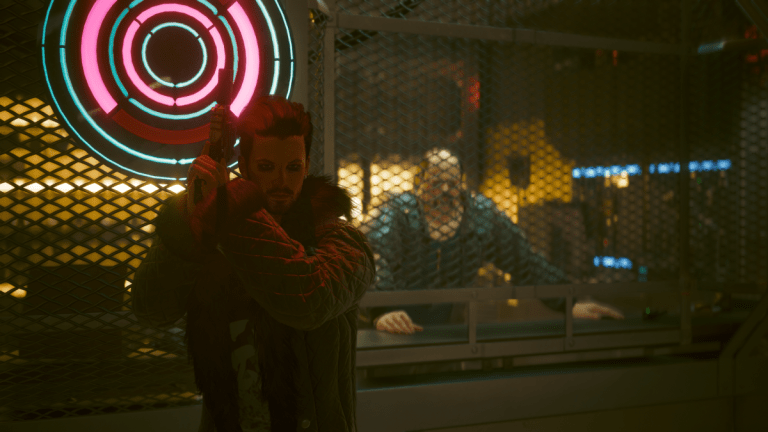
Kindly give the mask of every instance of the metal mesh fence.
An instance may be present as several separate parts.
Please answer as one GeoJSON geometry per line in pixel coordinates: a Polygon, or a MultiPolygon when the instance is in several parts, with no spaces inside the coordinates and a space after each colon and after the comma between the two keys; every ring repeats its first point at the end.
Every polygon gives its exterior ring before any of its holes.
{"type": "Polygon", "coordinates": [[[410,20],[498,27],[515,27],[583,35],[610,37],[635,40],[665,42],[680,42],[680,2],[675,0],[631,0],[627,1],[603,0],[584,1],[580,0],[487,0],[470,2],[459,0],[414,0],[402,1],[380,0],[346,0],[337,2],[340,12],[358,15],[406,19],[410,20]]]}
{"type": "Polygon", "coordinates": [[[443,37],[427,35],[339,29],[335,150],[340,180],[362,205],[357,219],[379,250],[379,290],[467,287],[483,279],[524,284],[586,282],[677,281],[685,271],[697,282],[765,283],[765,221],[762,200],[767,183],[760,170],[765,159],[761,66],[767,52],[755,44],[743,49],[743,38],[757,37],[747,18],[728,2],[691,2],[686,39],[682,38],[682,2],[416,2],[354,1],[338,3],[342,13],[388,18],[481,26],[509,27],[650,42],[646,47],[627,50],[597,49],[571,41],[532,44],[443,37]],[[497,209],[525,241],[507,244],[473,239],[482,223],[463,223],[468,218],[466,202],[439,189],[464,189],[472,203],[497,209]],[[695,55],[654,54],[660,43],[678,43],[686,40],[695,55]],[[735,41],[740,51],[709,54],[698,46],[726,40],[735,41]],[[515,270],[523,256],[545,261],[534,275],[515,270]],[[690,227],[681,237],[680,218],[690,217],[690,227]],[[434,148],[446,150],[443,154],[425,159],[425,153],[434,148]],[[680,175],[692,177],[683,191],[680,175]]]}
{"type": "Polygon", "coordinates": [[[2,214],[2,280],[0,381],[4,384],[0,399],[4,419],[40,419],[173,406],[195,402],[195,391],[178,328],[160,331],[139,326],[130,312],[130,286],[134,270],[150,245],[154,218],[162,201],[184,189],[181,184],[153,184],[129,178],[107,167],[76,146],[51,111],[46,94],[31,94],[21,90],[0,98],[2,121],[2,214]]]}
{"type": "MultiPolygon", "coordinates": [[[[341,52],[339,62],[336,153],[339,159],[339,177],[349,185],[363,204],[359,222],[378,228],[379,210],[388,197],[418,196],[426,206],[423,193],[413,186],[425,152],[436,147],[451,151],[461,162],[467,190],[488,198],[509,220],[519,226],[535,252],[566,273],[570,281],[619,281],[638,280],[638,267],[651,268],[651,279],[668,280],[678,276],[677,192],[677,176],[648,174],[650,163],[672,162],[678,157],[679,125],[679,59],[675,56],[644,54],[622,55],[621,60],[599,51],[397,34],[381,33],[364,44],[341,52]]],[[[515,245],[511,244],[495,253],[512,256],[515,245]]]]}
{"type": "MultiPolygon", "coordinates": [[[[419,237],[405,238],[407,259],[422,269],[418,274],[390,266],[378,272],[405,280],[399,288],[469,286],[480,279],[518,283],[678,280],[680,271],[680,189],[681,125],[687,125],[690,154],[690,263],[694,279],[766,283],[767,226],[766,52],[757,49],[692,56],[687,76],[681,78],[680,56],[394,33],[339,29],[336,40],[335,113],[325,108],[323,40],[329,17],[312,9],[309,27],[309,105],[314,125],[312,172],[322,172],[324,119],[332,115],[335,122],[335,159],[339,183],[348,188],[359,205],[354,219],[372,238],[382,231],[382,210],[397,204],[407,211],[402,223],[424,228],[430,241],[448,243],[465,229],[455,203],[471,201],[478,220],[505,225],[513,239],[522,238],[547,264],[538,275],[515,274],[512,258],[494,261],[485,250],[450,248],[420,249],[419,237]],[[687,117],[681,117],[681,103],[688,104],[687,117]],[[465,189],[466,194],[443,193],[465,189]]],[[[35,35],[46,5],[43,1],[2,1],[0,57],[0,420],[32,420],[198,404],[181,329],[155,330],[140,326],[130,312],[130,286],[134,272],[150,245],[154,218],[163,200],[183,190],[183,185],[142,182],[109,169],[75,144],[53,114],[39,69],[35,35]]],[[[514,27],[651,42],[681,42],[681,1],[399,1],[339,1],[340,13],[481,26],[514,27]]],[[[697,2],[692,13],[691,40],[702,44],[725,35],[751,37],[748,21],[733,8],[716,6],[717,2],[697,2]]],[[[515,245],[488,239],[496,256],[521,258],[515,245]]]]}
{"type": "MultiPolygon", "coordinates": [[[[130,310],[132,276],[151,244],[154,218],[165,199],[184,190],[184,185],[152,183],[130,178],[109,168],[81,148],[62,126],[51,108],[40,65],[36,31],[48,4],[41,1],[7,1],[0,3],[2,34],[0,38],[0,219],[0,411],[0,420],[34,420],[173,407],[200,403],[183,342],[183,320],[171,329],[157,330],[139,325],[130,310]]],[[[322,164],[322,56],[310,65],[310,107],[315,123],[315,144],[313,148],[313,172],[322,164]]],[[[321,46],[323,25],[311,26],[310,50],[321,46]]]]}
{"type": "Polygon", "coordinates": [[[152,185],[134,181],[110,170],[78,148],[58,122],[48,102],[40,71],[36,41],[37,25],[44,15],[44,2],[2,2],[2,63],[0,77],[0,155],[1,231],[0,326],[0,407],[2,419],[35,419],[166,406],[194,397],[187,376],[171,358],[180,357],[184,350],[172,342],[173,332],[153,332],[137,326],[127,310],[132,272],[146,248],[154,211],[161,200],[176,191],[173,185],[152,185]]]}
{"type": "Polygon", "coordinates": [[[726,281],[765,284],[768,279],[765,263],[768,258],[768,226],[766,204],[768,181],[765,170],[768,145],[766,138],[766,63],[768,52],[760,45],[756,29],[733,2],[699,2],[694,10],[692,35],[701,45],[721,40],[728,41],[722,51],[711,53],[703,52],[691,58],[688,90],[689,116],[686,120],[690,136],[690,252],[691,274],[699,281],[726,281]],[[742,42],[734,48],[730,42],[742,42]]]}

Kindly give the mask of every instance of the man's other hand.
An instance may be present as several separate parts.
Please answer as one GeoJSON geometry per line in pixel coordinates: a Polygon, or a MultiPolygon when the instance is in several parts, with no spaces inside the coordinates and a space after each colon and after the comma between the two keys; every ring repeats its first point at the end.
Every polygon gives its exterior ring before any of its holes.
{"type": "Polygon", "coordinates": [[[228,182],[229,178],[224,159],[216,163],[209,155],[210,142],[206,142],[203,148],[201,155],[193,161],[189,170],[187,178],[187,206],[188,214],[192,214],[196,203],[194,201],[195,179],[203,179],[202,192],[203,199],[219,186],[228,182]]]}
{"type": "Polygon", "coordinates": [[[386,331],[393,334],[412,334],[416,331],[423,331],[423,327],[414,324],[411,319],[405,311],[393,311],[379,317],[376,321],[376,329],[380,331],[386,331]]]}
{"type": "Polygon", "coordinates": [[[617,309],[613,307],[589,301],[590,302],[577,302],[573,307],[573,318],[592,319],[600,319],[604,316],[616,319],[624,319],[624,315],[617,309]]]}

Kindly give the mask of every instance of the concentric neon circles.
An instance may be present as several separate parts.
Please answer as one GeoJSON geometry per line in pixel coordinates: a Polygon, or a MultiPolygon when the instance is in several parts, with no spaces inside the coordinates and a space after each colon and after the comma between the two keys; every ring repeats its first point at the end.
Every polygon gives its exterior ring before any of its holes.
{"type": "Polygon", "coordinates": [[[139,28],[142,23],[160,13],[176,12],[189,16],[197,21],[210,32],[216,47],[217,60],[216,69],[224,69],[226,62],[226,54],[221,36],[210,20],[197,10],[185,5],[171,3],[154,6],[144,11],[130,24],[123,40],[122,53],[124,70],[135,87],[148,98],[160,104],[168,106],[183,106],[192,104],[201,100],[210,94],[216,87],[218,83],[218,74],[214,73],[207,85],[195,94],[179,98],[175,100],[171,97],[163,95],[150,87],[141,80],[134,66],[132,55],[133,40],[139,28]]]}
{"type": "Polygon", "coordinates": [[[146,71],[159,83],[165,86],[179,88],[187,86],[197,81],[204,71],[207,64],[207,49],[199,34],[192,28],[184,24],[176,22],[166,22],[155,27],[148,33],[142,45],[142,60],[146,71]],[[176,27],[184,29],[191,33],[198,41],[201,47],[203,59],[201,66],[199,70],[194,77],[189,80],[176,84],[165,81],[155,73],[149,65],[146,56],[146,50],[150,39],[157,31],[169,27],[176,27]]]}
{"type": "MultiPolygon", "coordinates": [[[[216,68],[231,67],[235,73],[233,80],[238,83],[231,108],[234,114],[239,115],[254,95],[257,83],[261,83],[262,78],[266,81],[258,86],[265,94],[268,87],[270,95],[276,93],[278,88],[278,81],[284,83],[280,70],[280,52],[277,44],[273,43],[275,62],[272,79],[266,76],[260,77],[259,58],[258,54],[260,39],[257,38],[252,19],[259,16],[260,9],[265,19],[259,26],[266,23],[273,40],[276,38],[275,25],[279,27],[281,17],[286,27],[285,32],[280,34],[283,41],[287,40],[290,50],[282,53],[284,66],[289,66],[291,79],[288,79],[286,96],[290,95],[293,76],[293,49],[290,31],[278,0],[265,0],[270,6],[272,13],[277,19],[273,21],[261,0],[250,0],[247,13],[238,0],[230,4],[228,8],[220,14],[217,7],[221,7],[217,2],[215,6],[205,0],[196,0],[205,7],[196,9],[174,3],[153,5],[126,24],[125,20],[131,10],[143,2],[143,0],[135,0],[115,18],[109,18],[111,9],[117,4],[117,0],[92,0],[93,4],[74,9],[77,4],[83,5],[83,1],[72,0],[68,1],[51,0],[45,19],[42,25],[42,55],[46,81],[56,108],[73,134],[99,157],[122,170],[145,177],[166,180],[173,180],[177,178],[160,175],[165,169],[154,168],[153,164],[135,164],[120,156],[121,151],[132,157],[164,165],[184,165],[190,163],[195,158],[185,158],[186,149],[180,153],[168,152],[157,147],[160,151],[154,156],[141,151],[145,149],[154,149],[153,143],[162,143],[175,144],[170,141],[164,141],[166,129],[162,131],[163,139],[148,138],[135,148],[121,142],[124,138],[116,139],[109,133],[117,133],[117,137],[136,133],[117,121],[117,114],[121,114],[124,118],[130,118],[129,113],[117,108],[131,106],[151,116],[167,120],[182,121],[205,115],[213,104],[209,104],[204,108],[195,108],[194,112],[185,113],[179,111],[172,113],[157,111],[151,103],[146,107],[142,100],[147,96],[136,84],[128,69],[119,71],[115,52],[124,53],[115,50],[115,43],[121,28],[126,29],[126,36],[132,31],[135,39],[139,27],[152,16],[165,12],[164,8],[174,8],[168,11],[177,12],[185,7],[189,8],[191,13],[186,15],[201,23],[211,34],[216,50],[216,68]],[[106,20],[115,19],[109,35],[108,66],[96,56],[100,30],[106,20]],[[72,31],[74,37],[80,36],[80,49],[78,54],[77,48],[67,46],[67,29],[71,22],[79,31],[72,31]],[[60,44],[52,43],[46,47],[47,26],[55,26],[60,39],[60,44]],[[220,32],[222,23],[229,37],[233,58],[228,62],[223,36],[220,32]],[[71,74],[68,68],[67,58],[77,58],[84,71],[75,71],[71,74]],[[60,23],[53,24],[51,11],[56,9],[56,1],[65,5],[58,7],[58,14],[65,13],[60,23]],[[103,69],[109,69],[114,80],[110,87],[103,79],[111,74],[102,75],[103,69]],[[129,89],[121,81],[121,77],[129,79],[135,88],[129,89]],[[73,122],[69,119],[75,114],[87,123],[73,122]],[[102,139],[115,147],[119,152],[105,148],[102,139]],[[183,156],[178,158],[158,157],[165,154],[183,156]],[[143,171],[147,169],[153,174],[137,171],[134,167],[143,171]],[[211,19],[204,15],[210,10],[212,14],[211,19]],[[235,34],[240,34],[240,48],[235,34]],[[114,161],[115,156],[126,163],[114,161]],[[217,22],[214,18],[218,18],[218,29],[213,25],[217,22]],[[94,111],[94,100],[99,110],[94,111]],[[149,11],[156,11],[155,15],[149,15],[149,11]],[[56,72],[56,76],[51,76],[50,71],[56,72]],[[274,11],[278,12],[282,16],[278,18],[274,11]],[[94,117],[95,112],[103,113],[94,117]],[[99,151],[102,147],[108,152],[99,151]],[[231,16],[224,17],[225,12],[231,16]],[[73,16],[77,20],[72,22],[73,16]]],[[[159,78],[146,61],[146,53],[149,39],[162,27],[157,26],[145,37],[140,52],[148,75],[161,85],[164,80],[168,87],[187,87],[198,81],[207,68],[207,47],[204,39],[189,26],[185,30],[190,31],[198,39],[204,54],[203,64],[193,78],[182,83],[173,83],[159,78]]],[[[159,104],[166,106],[185,106],[192,105],[208,97],[215,88],[218,80],[218,74],[214,73],[210,83],[194,94],[163,99],[171,104],[159,104]]],[[[175,127],[171,126],[166,132],[185,132],[187,137],[191,138],[189,126],[175,127]]],[[[266,36],[267,26],[259,28],[259,38],[266,36]]],[[[195,135],[189,144],[197,143],[200,138],[195,135]]],[[[281,94],[286,88],[286,84],[280,84],[281,94]]],[[[122,41],[120,48],[124,49],[127,37],[122,41]]],[[[180,175],[177,168],[173,176],[180,175]]],[[[167,23],[161,26],[166,27],[173,24],[167,23]]],[[[188,141],[178,141],[180,145],[188,141]]],[[[282,44],[284,50],[287,44],[282,44]]],[[[159,125],[164,123],[149,123],[159,125]]]]}
{"type": "MultiPolygon", "coordinates": [[[[149,115],[167,119],[180,120],[192,119],[209,112],[209,108],[216,104],[214,101],[210,106],[193,113],[180,115],[176,114],[161,113],[145,106],[133,98],[129,98],[128,92],[121,80],[118,74],[114,57],[114,42],[118,28],[122,21],[131,9],[144,0],[135,0],[129,7],[124,9],[116,20],[110,32],[109,45],[109,61],[113,79],[117,85],[124,97],[128,99],[135,106],[149,115]]],[[[238,54],[238,48],[234,33],[226,17],[218,14],[218,17],[225,27],[229,36],[234,57],[233,68],[233,83],[237,77],[239,57],[238,54]]],[[[217,14],[219,13],[216,8],[204,0],[197,0],[217,14]]]]}

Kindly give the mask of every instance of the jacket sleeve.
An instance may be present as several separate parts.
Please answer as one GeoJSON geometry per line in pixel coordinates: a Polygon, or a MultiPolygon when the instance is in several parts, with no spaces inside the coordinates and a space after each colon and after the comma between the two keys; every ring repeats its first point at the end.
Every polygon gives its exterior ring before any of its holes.
{"type": "MultiPolygon", "coordinates": [[[[491,201],[485,198],[488,202],[483,204],[490,213],[489,218],[493,227],[495,247],[495,255],[493,259],[494,265],[503,271],[512,275],[513,282],[517,285],[544,285],[564,283],[569,283],[565,273],[558,268],[547,262],[545,258],[532,250],[521,229],[495,207],[491,201]]],[[[565,298],[554,298],[552,299],[541,299],[544,304],[554,311],[565,312],[565,298]]]]}
{"type": "MultiPolygon", "coordinates": [[[[376,276],[373,291],[397,291],[405,289],[403,281],[397,278],[403,256],[399,215],[397,209],[388,203],[372,212],[372,218],[366,226],[366,234],[371,243],[374,252],[376,272],[376,276]]],[[[370,317],[372,326],[377,318],[389,312],[404,308],[396,306],[370,307],[365,313],[370,317]]]]}
{"type": "Polygon", "coordinates": [[[397,274],[401,266],[402,253],[401,226],[397,209],[388,204],[379,209],[374,210],[373,217],[366,227],[366,234],[371,243],[376,259],[376,275],[374,289],[378,291],[395,291],[404,289],[404,284],[402,280],[398,279],[397,274]]]}
{"type": "Polygon", "coordinates": [[[155,220],[156,231],[151,248],[136,271],[131,289],[132,297],[132,309],[140,324],[156,328],[169,328],[186,314],[186,300],[195,281],[196,260],[199,260],[198,247],[193,241],[183,206],[184,196],[170,198],[155,220]]]}
{"type": "Polygon", "coordinates": [[[308,252],[301,243],[290,238],[265,209],[260,209],[227,231],[219,245],[221,250],[248,292],[277,321],[300,330],[312,330],[356,306],[374,279],[373,254],[365,237],[348,223],[336,220],[318,227],[315,233],[318,244],[317,248],[308,252]]]}

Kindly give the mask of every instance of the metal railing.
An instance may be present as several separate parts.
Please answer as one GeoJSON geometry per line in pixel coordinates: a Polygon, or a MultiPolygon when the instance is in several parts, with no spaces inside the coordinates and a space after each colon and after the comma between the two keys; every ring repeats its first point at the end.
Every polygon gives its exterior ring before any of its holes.
{"type": "MultiPolygon", "coordinates": [[[[691,314],[680,314],[679,328],[651,328],[633,331],[618,331],[612,334],[574,336],[573,306],[575,297],[598,295],[620,296],[630,294],[655,294],[680,292],[676,282],[637,282],[633,283],[607,283],[537,286],[470,288],[390,292],[368,292],[361,302],[361,307],[390,306],[413,304],[444,303],[468,303],[466,342],[440,346],[366,348],[358,351],[358,365],[362,367],[425,362],[494,358],[516,356],[528,356],[576,351],[609,350],[631,347],[642,347],[649,348],[623,352],[623,356],[652,355],[720,350],[720,342],[707,342],[689,346],[691,341],[683,337],[683,328],[692,328],[691,314]],[[522,299],[546,299],[564,296],[566,300],[564,334],[558,336],[549,334],[542,338],[497,342],[478,342],[477,302],[493,300],[522,299]]],[[[739,330],[742,339],[733,338],[729,344],[728,356],[736,352],[742,341],[751,334],[749,341],[750,352],[766,332],[764,321],[759,327],[755,324],[763,317],[767,295],[763,295],[762,301],[739,330]]],[[[732,294],[751,293],[765,293],[765,289],[757,284],[728,284],[708,283],[702,289],[732,294]]],[[[681,301],[681,311],[688,303],[681,301]]]]}

